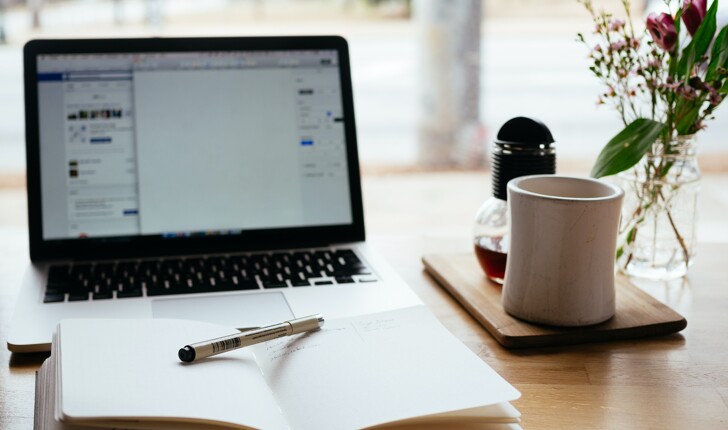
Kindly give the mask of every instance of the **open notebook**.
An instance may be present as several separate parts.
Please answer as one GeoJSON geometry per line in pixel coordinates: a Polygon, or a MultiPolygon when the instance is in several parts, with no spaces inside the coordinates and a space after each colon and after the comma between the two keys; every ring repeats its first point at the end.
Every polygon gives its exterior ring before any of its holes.
{"type": "Polygon", "coordinates": [[[438,427],[517,429],[520,413],[508,403],[521,394],[446,330],[425,307],[417,306],[393,311],[327,321],[322,330],[279,339],[188,364],[178,361],[177,350],[186,344],[235,333],[234,329],[195,321],[154,319],[124,320],[65,320],[60,323],[54,336],[51,356],[38,371],[36,399],[36,429],[86,429],[93,427],[181,429],[211,427],[282,429],[337,429],[397,426],[408,428],[438,427]]]}

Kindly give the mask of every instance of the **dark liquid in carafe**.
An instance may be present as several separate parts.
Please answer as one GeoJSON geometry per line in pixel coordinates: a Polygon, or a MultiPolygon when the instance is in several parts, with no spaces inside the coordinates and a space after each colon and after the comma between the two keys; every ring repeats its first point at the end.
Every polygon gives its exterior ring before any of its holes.
{"type": "Polygon", "coordinates": [[[477,259],[481,267],[484,271],[488,278],[497,283],[502,284],[504,280],[507,257],[507,253],[501,252],[491,249],[487,245],[483,239],[476,241],[474,248],[477,259]]]}

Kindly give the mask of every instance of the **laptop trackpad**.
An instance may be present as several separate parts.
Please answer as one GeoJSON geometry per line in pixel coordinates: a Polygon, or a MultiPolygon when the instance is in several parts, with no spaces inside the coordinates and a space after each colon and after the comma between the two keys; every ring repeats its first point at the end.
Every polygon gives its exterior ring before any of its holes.
{"type": "Polygon", "coordinates": [[[283,294],[279,292],[274,293],[223,295],[218,296],[160,299],[152,300],[152,314],[154,318],[171,318],[204,321],[234,328],[257,327],[274,324],[287,320],[294,316],[283,294]]]}

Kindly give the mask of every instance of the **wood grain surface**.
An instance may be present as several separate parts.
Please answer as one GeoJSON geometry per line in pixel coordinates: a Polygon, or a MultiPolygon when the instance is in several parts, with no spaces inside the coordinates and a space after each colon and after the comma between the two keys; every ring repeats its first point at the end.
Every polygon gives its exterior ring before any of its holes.
{"type": "Polygon", "coordinates": [[[618,276],[616,288],[616,311],[615,316],[603,323],[586,327],[570,328],[560,328],[528,323],[512,316],[505,312],[501,303],[502,287],[486,279],[472,252],[462,253],[425,255],[422,260],[428,272],[502,345],[508,348],[520,348],[569,345],[592,342],[629,339],[664,335],[678,332],[686,327],[687,321],[681,315],[630,283],[625,277],[618,276]]]}

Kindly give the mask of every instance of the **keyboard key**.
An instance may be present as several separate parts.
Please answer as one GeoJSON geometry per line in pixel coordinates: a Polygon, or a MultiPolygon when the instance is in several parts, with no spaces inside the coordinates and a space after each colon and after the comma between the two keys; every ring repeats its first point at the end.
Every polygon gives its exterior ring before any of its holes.
{"type": "Polygon", "coordinates": [[[157,288],[153,289],[147,289],[147,296],[173,295],[180,294],[185,294],[199,292],[188,288],[157,288]]]}
{"type": "Polygon", "coordinates": [[[175,278],[173,283],[175,287],[184,288],[196,289],[197,288],[204,289],[208,285],[209,281],[202,281],[197,277],[186,277],[182,278],[175,278]]]}
{"type": "Polygon", "coordinates": [[[89,280],[85,279],[84,280],[80,280],[63,285],[63,288],[65,288],[65,291],[71,293],[88,293],[90,288],[89,280]]]}
{"type": "Polygon", "coordinates": [[[307,280],[308,278],[307,274],[306,272],[302,272],[298,271],[293,277],[294,279],[307,280]]]}
{"type": "Polygon", "coordinates": [[[285,282],[279,281],[264,281],[262,282],[263,288],[287,288],[288,286],[285,282]]]}
{"type": "Polygon", "coordinates": [[[96,292],[92,294],[92,298],[93,300],[97,300],[112,299],[113,297],[113,293],[111,290],[108,290],[104,291],[96,292]]]}
{"type": "Polygon", "coordinates": [[[116,297],[119,298],[140,297],[143,295],[142,290],[140,289],[126,289],[122,291],[117,291],[116,297]]]}
{"type": "Polygon", "coordinates": [[[337,283],[340,284],[354,283],[354,281],[352,277],[348,276],[340,276],[335,278],[337,283]]]}
{"type": "Polygon", "coordinates": [[[291,284],[293,287],[306,287],[311,286],[310,282],[307,280],[293,280],[292,279],[291,284]]]}
{"type": "Polygon", "coordinates": [[[244,279],[234,275],[231,279],[233,286],[234,284],[234,289],[248,290],[251,289],[259,289],[257,281],[253,279],[244,279]]]}
{"type": "Polygon", "coordinates": [[[314,280],[314,285],[330,285],[334,283],[332,280],[316,280],[315,282],[314,280]]]}
{"type": "Polygon", "coordinates": [[[68,301],[81,301],[88,300],[89,298],[89,293],[86,291],[79,291],[77,292],[73,292],[69,293],[68,301]]]}
{"type": "Polygon", "coordinates": [[[63,302],[65,299],[65,295],[62,293],[49,293],[47,292],[44,297],[43,303],[50,303],[63,302]]]}
{"type": "MultiPolygon", "coordinates": [[[[225,282],[219,283],[215,283],[198,289],[196,292],[204,293],[207,292],[216,292],[235,291],[239,289],[231,282],[225,282]]],[[[255,286],[256,290],[258,288],[257,283],[255,286]]]]}
{"type": "Polygon", "coordinates": [[[46,295],[53,294],[61,294],[61,295],[67,291],[65,288],[60,288],[56,286],[55,286],[50,285],[46,287],[45,293],[46,295]]]}

